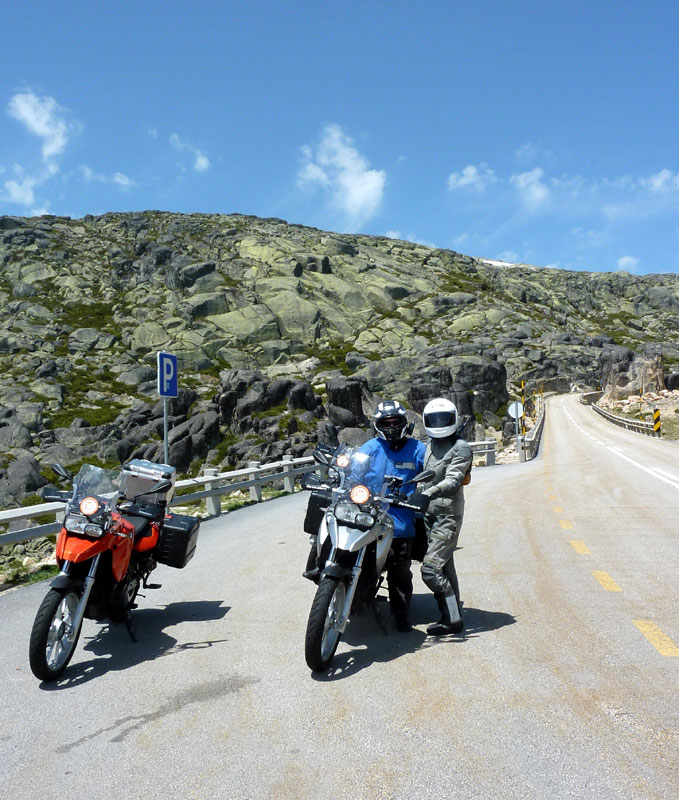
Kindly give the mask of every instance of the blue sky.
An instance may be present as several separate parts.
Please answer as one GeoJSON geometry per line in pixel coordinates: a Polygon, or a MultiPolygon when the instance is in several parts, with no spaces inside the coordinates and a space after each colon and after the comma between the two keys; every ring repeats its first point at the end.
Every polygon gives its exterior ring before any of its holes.
{"type": "Polygon", "coordinates": [[[71,216],[143,209],[273,216],[323,229],[395,236],[484,258],[574,269],[679,273],[679,4],[674,0],[485,0],[298,2],[103,2],[76,0],[51,3],[4,3],[0,28],[0,214],[29,215],[48,213],[71,216]]]}

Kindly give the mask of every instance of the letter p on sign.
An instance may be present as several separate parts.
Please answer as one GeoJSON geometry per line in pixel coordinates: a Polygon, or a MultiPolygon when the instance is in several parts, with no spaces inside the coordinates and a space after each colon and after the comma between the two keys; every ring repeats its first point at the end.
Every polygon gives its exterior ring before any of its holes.
{"type": "Polygon", "coordinates": [[[177,397],[178,393],[178,374],[177,357],[171,354],[162,352],[157,352],[157,370],[158,394],[162,397],[177,397]]]}

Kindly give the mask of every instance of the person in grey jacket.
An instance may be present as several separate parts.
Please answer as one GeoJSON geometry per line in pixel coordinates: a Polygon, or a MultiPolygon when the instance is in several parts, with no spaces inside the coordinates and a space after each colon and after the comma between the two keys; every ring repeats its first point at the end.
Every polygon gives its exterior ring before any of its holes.
{"type": "Polygon", "coordinates": [[[464,499],[463,486],[468,483],[473,455],[469,444],[458,435],[459,421],[457,410],[453,402],[444,398],[436,398],[426,405],[423,412],[423,425],[431,441],[427,446],[424,461],[424,470],[434,470],[435,474],[424,486],[424,493],[430,497],[431,501],[424,519],[427,533],[428,547],[422,562],[421,573],[423,581],[433,592],[441,614],[440,621],[427,627],[428,635],[442,635],[461,632],[463,625],[460,606],[459,586],[453,556],[457,545],[464,514],[464,499]]]}

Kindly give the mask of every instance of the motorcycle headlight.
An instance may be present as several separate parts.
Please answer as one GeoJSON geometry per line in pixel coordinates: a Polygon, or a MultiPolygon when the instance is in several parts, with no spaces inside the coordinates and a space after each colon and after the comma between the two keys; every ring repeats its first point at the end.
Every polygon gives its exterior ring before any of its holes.
{"type": "Polygon", "coordinates": [[[88,519],[77,515],[67,515],[64,521],[64,526],[66,530],[72,533],[88,536],[94,538],[99,538],[104,534],[104,530],[103,526],[89,521],[88,519]]]}
{"type": "Polygon", "coordinates": [[[365,485],[358,484],[351,489],[350,493],[350,497],[353,502],[360,505],[367,503],[370,499],[370,490],[365,485]]]}
{"type": "Polygon", "coordinates": [[[100,507],[100,504],[96,497],[89,496],[82,499],[80,503],[80,509],[81,513],[87,516],[91,516],[97,513],[100,507]]]}
{"type": "Polygon", "coordinates": [[[364,529],[370,528],[374,524],[375,520],[371,514],[363,512],[357,506],[352,503],[338,503],[335,507],[334,512],[336,519],[343,524],[353,527],[358,527],[364,529]]]}

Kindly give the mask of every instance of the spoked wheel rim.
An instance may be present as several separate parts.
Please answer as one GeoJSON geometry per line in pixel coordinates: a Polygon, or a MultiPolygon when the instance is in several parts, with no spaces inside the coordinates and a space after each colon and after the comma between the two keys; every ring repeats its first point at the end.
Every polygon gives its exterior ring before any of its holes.
{"type": "Polygon", "coordinates": [[[71,592],[64,596],[56,609],[50,625],[45,647],[47,664],[50,670],[57,671],[67,662],[75,645],[75,633],[73,624],[78,603],[78,596],[71,592]]]}
{"type": "Polygon", "coordinates": [[[339,619],[344,606],[346,595],[346,588],[343,582],[339,581],[336,586],[328,606],[321,643],[321,658],[324,660],[331,658],[334,652],[341,634],[339,627],[339,619]]]}

